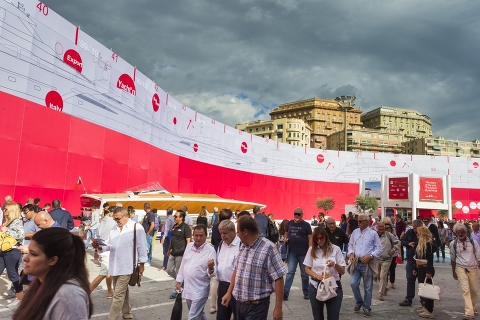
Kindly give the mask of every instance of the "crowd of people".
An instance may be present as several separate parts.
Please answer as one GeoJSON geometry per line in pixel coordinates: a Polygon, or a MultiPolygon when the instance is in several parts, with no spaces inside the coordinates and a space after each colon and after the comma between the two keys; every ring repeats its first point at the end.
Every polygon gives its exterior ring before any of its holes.
{"type": "MultiPolygon", "coordinates": [[[[259,207],[252,208],[252,212],[215,208],[212,215],[203,206],[195,224],[185,205],[177,210],[169,207],[164,223],[149,202],[144,204],[144,218],[140,221],[133,207],[124,208],[120,202],[111,207],[107,202],[101,209],[94,205],[80,216],[80,237],[71,232],[74,227],[73,218],[58,199],[53,200],[51,206],[40,206],[40,199],[28,199],[24,206],[7,196],[1,210],[2,220],[1,232],[17,240],[13,247],[0,253],[1,273],[6,269],[12,288],[4,296],[14,300],[7,306],[15,310],[13,319],[89,319],[94,311],[90,293],[106,278],[107,298],[113,299],[107,319],[133,319],[129,296],[129,280],[135,268],[141,276],[146,268],[151,264],[153,248],[158,231],[163,251],[161,270],[165,270],[175,280],[169,297],[174,300],[180,292],[187,303],[188,319],[207,319],[204,309],[210,296],[210,314],[216,314],[216,319],[267,319],[270,306],[270,296],[274,293],[273,319],[283,319],[283,302],[289,299],[296,270],[300,269],[302,297],[309,301],[314,319],[339,320],[343,296],[342,276],[348,271],[355,302],[353,312],[361,312],[365,318],[371,316],[374,282],[378,282],[377,299],[383,301],[389,289],[395,289],[397,263],[405,263],[407,294],[399,306],[411,306],[416,292],[416,283],[432,283],[435,275],[434,262],[445,263],[445,247],[449,248],[453,279],[458,280],[464,302],[464,319],[469,320],[477,315],[478,283],[478,265],[480,261],[480,230],[478,221],[445,221],[432,216],[405,222],[400,214],[393,219],[354,214],[342,215],[339,222],[322,214],[307,223],[302,207],[295,208],[290,219],[286,219],[277,224],[273,216],[262,213],[259,207]],[[101,268],[99,273],[90,284],[86,264],[87,250],[92,250],[94,257],[100,261],[101,268]],[[335,285],[335,296],[323,299],[319,298],[323,285],[329,277],[335,285]]],[[[434,319],[434,300],[420,297],[419,317],[434,319]]]]}

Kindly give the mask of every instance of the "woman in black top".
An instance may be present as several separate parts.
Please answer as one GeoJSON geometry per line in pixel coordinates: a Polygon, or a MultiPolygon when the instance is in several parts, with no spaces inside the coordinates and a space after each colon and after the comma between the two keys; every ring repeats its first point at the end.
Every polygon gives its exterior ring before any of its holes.
{"type": "Polygon", "coordinates": [[[202,224],[206,226],[208,229],[208,223],[207,212],[204,206],[202,206],[202,208],[197,218],[196,224],[198,225],[202,224]]]}
{"type": "MultiPolygon", "coordinates": [[[[428,283],[432,283],[432,278],[434,277],[435,271],[433,265],[433,256],[434,254],[432,242],[432,235],[429,229],[425,227],[418,227],[415,232],[416,232],[418,239],[418,243],[415,249],[416,266],[414,267],[413,274],[418,277],[418,282],[423,284],[426,278],[428,283]],[[426,263],[418,261],[417,259],[426,260],[426,263]]],[[[417,310],[420,317],[427,318],[434,318],[433,312],[434,304],[433,300],[424,298],[424,304],[421,309],[417,310]]]]}

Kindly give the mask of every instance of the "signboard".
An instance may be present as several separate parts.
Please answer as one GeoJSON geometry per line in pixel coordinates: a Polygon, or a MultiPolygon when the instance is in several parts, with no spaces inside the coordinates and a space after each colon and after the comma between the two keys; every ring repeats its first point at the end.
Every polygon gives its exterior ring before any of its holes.
{"type": "Polygon", "coordinates": [[[420,201],[443,201],[443,183],[442,178],[433,178],[419,177],[420,191],[420,201]]]}
{"type": "Polygon", "coordinates": [[[365,196],[374,196],[377,200],[381,200],[381,181],[368,181],[366,182],[365,183],[365,196]]]}
{"type": "Polygon", "coordinates": [[[388,189],[389,199],[392,200],[408,200],[408,177],[398,177],[396,178],[388,178],[388,189]]]}

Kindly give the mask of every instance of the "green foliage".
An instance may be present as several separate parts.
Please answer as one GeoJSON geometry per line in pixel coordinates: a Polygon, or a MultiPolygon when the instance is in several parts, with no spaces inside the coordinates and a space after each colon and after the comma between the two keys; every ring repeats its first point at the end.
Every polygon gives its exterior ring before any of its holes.
{"type": "Polygon", "coordinates": [[[321,209],[324,211],[325,215],[328,215],[328,212],[334,208],[335,206],[335,201],[333,198],[329,197],[326,197],[322,198],[317,198],[316,203],[317,208],[321,209]]]}
{"type": "Polygon", "coordinates": [[[378,208],[378,200],[373,196],[368,196],[358,195],[355,200],[355,204],[358,211],[363,214],[367,211],[376,212],[378,208]]]}
{"type": "MultiPolygon", "coordinates": [[[[442,219],[447,217],[448,215],[448,210],[438,210],[437,213],[438,217],[442,218],[442,219]]],[[[456,206],[454,205],[451,206],[452,213],[456,211],[456,206]]]]}

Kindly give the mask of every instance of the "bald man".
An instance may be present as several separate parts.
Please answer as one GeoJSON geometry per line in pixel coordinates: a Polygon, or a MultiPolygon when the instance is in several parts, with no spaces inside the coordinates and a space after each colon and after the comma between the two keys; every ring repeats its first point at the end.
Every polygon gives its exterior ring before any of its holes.
{"type": "Polygon", "coordinates": [[[347,245],[348,245],[349,239],[345,232],[341,228],[337,227],[335,219],[331,217],[330,217],[326,219],[326,223],[328,236],[331,243],[338,246],[342,251],[346,251],[347,245]]]}
{"type": "Polygon", "coordinates": [[[45,211],[42,211],[35,215],[34,222],[35,224],[38,228],[43,229],[54,227],[61,227],[57,222],[53,220],[49,213],[45,211]]]}

